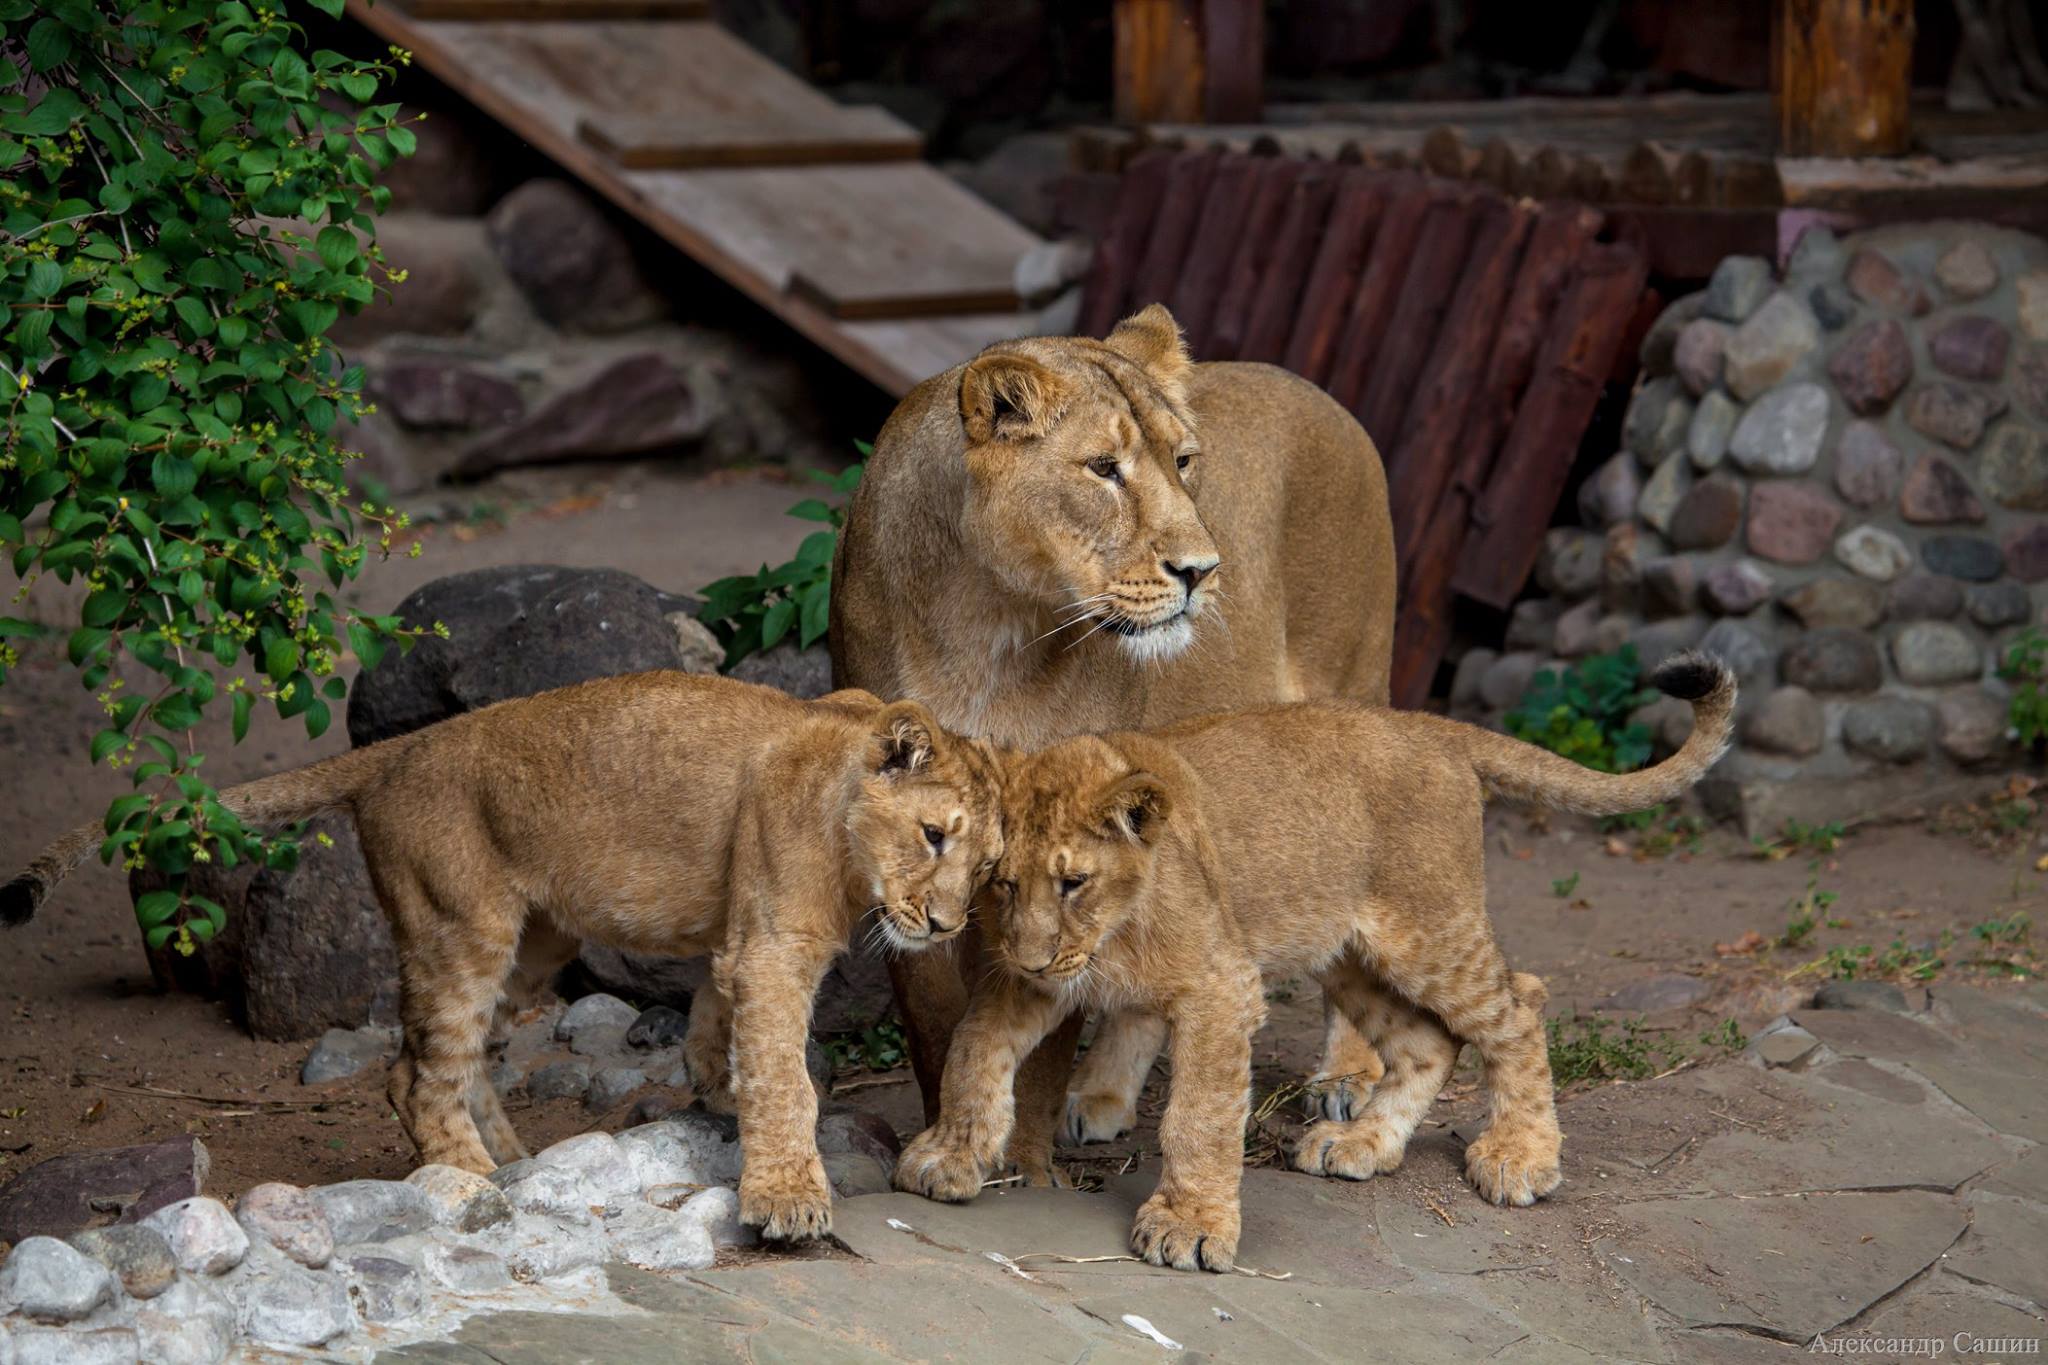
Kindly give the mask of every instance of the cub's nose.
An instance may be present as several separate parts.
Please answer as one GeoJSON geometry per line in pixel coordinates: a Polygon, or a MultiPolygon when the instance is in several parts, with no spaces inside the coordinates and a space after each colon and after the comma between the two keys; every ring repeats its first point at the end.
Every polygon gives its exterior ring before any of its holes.
{"type": "Polygon", "coordinates": [[[1162,561],[1162,566],[1168,574],[1182,583],[1185,595],[1191,596],[1201,582],[1214,572],[1220,562],[1220,556],[1211,555],[1200,557],[1191,557],[1176,561],[1168,560],[1162,561]]]}

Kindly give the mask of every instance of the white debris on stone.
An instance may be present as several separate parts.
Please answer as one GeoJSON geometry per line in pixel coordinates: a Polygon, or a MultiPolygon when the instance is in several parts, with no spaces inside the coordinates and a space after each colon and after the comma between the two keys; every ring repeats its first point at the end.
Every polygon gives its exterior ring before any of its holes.
{"type": "Polygon", "coordinates": [[[736,1190],[722,1185],[708,1188],[690,1197],[677,1210],[679,1215],[705,1229],[715,1247],[752,1246],[759,1242],[759,1229],[742,1224],[739,1215],[740,1205],[736,1190]]]}
{"type": "Polygon", "coordinates": [[[1184,1349],[1183,1345],[1159,1331],[1148,1319],[1136,1314],[1127,1313],[1122,1315],[1121,1321],[1135,1331],[1171,1351],[1179,1351],[1184,1349]]]}
{"type": "Polygon", "coordinates": [[[618,1215],[605,1221],[605,1232],[615,1257],[648,1270],[692,1270],[711,1265],[716,1255],[710,1231],[697,1221],[641,1201],[621,1209],[618,1215]]]}
{"type": "Polygon", "coordinates": [[[607,1199],[581,1172],[559,1166],[543,1165],[537,1159],[514,1163],[498,1169],[491,1177],[516,1213],[546,1215],[577,1224],[590,1223],[607,1199]]]}
{"type": "Polygon", "coordinates": [[[357,1322],[343,1279],[334,1273],[311,1271],[264,1245],[254,1248],[246,1265],[226,1282],[226,1291],[236,1308],[238,1328],[246,1338],[269,1345],[310,1347],[322,1345],[351,1330],[357,1322]]]}
{"type": "Polygon", "coordinates": [[[249,1237],[224,1204],[204,1196],[195,1196],[164,1207],[143,1220],[145,1225],[154,1228],[167,1239],[180,1270],[216,1276],[239,1266],[250,1247],[249,1237]]]}
{"type": "Polygon", "coordinates": [[[336,1245],[382,1241],[424,1230],[434,1224],[437,1210],[424,1190],[401,1181],[353,1180],[317,1189],[312,1193],[328,1219],[336,1245]]]}
{"type": "Polygon", "coordinates": [[[0,1271],[0,1301],[17,1306],[21,1313],[36,1319],[68,1322],[82,1318],[115,1296],[115,1279],[106,1266],[56,1238],[30,1236],[17,1245],[0,1271]]]}
{"type": "Polygon", "coordinates": [[[74,1329],[27,1326],[10,1330],[0,1343],[11,1365],[135,1365],[144,1360],[137,1333],[129,1327],[74,1329]]]}
{"type": "Polygon", "coordinates": [[[621,1147],[620,1142],[609,1134],[593,1132],[578,1135],[554,1144],[532,1158],[536,1166],[569,1171],[581,1177],[601,1198],[593,1202],[601,1203],[614,1196],[640,1193],[642,1185],[633,1165],[621,1147]]]}

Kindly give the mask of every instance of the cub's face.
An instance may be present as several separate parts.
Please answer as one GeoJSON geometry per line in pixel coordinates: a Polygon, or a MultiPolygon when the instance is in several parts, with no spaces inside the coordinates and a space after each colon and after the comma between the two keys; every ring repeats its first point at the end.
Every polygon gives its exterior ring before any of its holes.
{"type": "Polygon", "coordinates": [[[973,894],[987,881],[1003,851],[997,771],[981,743],[945,734],[916,702],[898,702],[879,712],[869,763],[847,815],[851,859],[848,890],[874,913],[878,934],[896,947],[915,951],[955,936],[964,926],[973,894]]]}
{"type": "Polygon", "coordinates": [[[1104,343],[1068,338],[1007,343],[981,354],[964,373],[961,397],[968,483],[963,523],[968,546],[989,573],[1048,613],[1061,641],[1076,642],[1099,630],[1137,659],[1164,659],[1192,643],[1197,618],[1214,605],[1219,553],[1193,502],[1201,474],[1200,448],[1180,383],[1189,363],[1170,314],[1156,305],[1123,324],[1104,343]]]}
{"type": "Polygon", "coordinates": [[[1007,784],[1005,807],[1006,844],[988,894],[992,925],[985,922],[1006,968],[1047,992],[1125,985],[1101,960],[1102,949],[1140,914],[1149,897],[1157,844],[1171,805],[1163,781],[1148,773],[1134,771],[1099,740],[1081,738],[1017,761],[1007,784]]]}

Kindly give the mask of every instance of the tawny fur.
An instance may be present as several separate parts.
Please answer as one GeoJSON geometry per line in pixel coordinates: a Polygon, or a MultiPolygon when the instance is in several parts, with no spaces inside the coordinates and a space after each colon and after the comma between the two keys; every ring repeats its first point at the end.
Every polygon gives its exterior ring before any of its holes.
{"type": "Polygon", "coordinates": [[[1224,1270],[1234,1258],[1251,1036],[1264,1014],[1260,969],[1310,972],[1361,1032],[1379,1043],[1386,1070],[1358,1118],[1311,1124],[1293,1158],[1303,1171],[1361,1179],[1394,1169],[1464,1042],[1474,1045],[1486,1065],[1491,1123],[1466,1151],[1467,1176],[1489,1202],[1528,1204],[1560,1183],[1560,1148],[1537,978],[1510,971],[1495,944],[1484,905],[1483,804],[1488,794],[1597,814],[1617,814],[1677,798],[1706,772],[1730,739],[1736,690],[1732,673],[1704,656],[1683,656],[1658,670],[1659,686],[1695,702],[1695,731],[1671,760],[1625,777],[1595,773],[1541,749],[1441,717],[1340,703],[1304,703],[1189,721],[1157,731],[1072,740],[1005,764],[1005,854],[997,873],[993,934],[1006,972],[973,1003],[948,1056],[941,1118],[903,1152],[898,1187],[950,1201],[973,1197],[1009,1135],[1015,1066],[1060,1019],[1087,1003],[1132,1005],[1161,1013],[1172,1027],[1172,1086],[1159,1137],[1165,1169],[1133,1228],[1133,1249],[1156,1264],[1224,1270]]]}
{"type": "MultiPolygon", "coordinates": [[[[405,1049],[391,1076],[391,1101],[424,1160],[484,1172],[524,1154],[481,1067],[493,1017],[509,991],[543,986],[586,940],[676,958],[714,953],[714,987],[698,992],[683,1050],[696,1090],[714,1103],[737,1106],[745,1155],[740,1217],[781,1238],[827,1231],[831,1195],[815,1145],[816,1097],[803,1058],[817,983],[866,911],[878,906],[879,933],[912,950],[961,930],[972,891],[1001,850],[996,766],[981,744],[946,737],[922,706],[848,690],[805,704],[774,690],[721,678],[651,673],[595,681],[497,705],[294,771],[226,790],[223,804],[259,827],[338,808],[352,812],[372,882],[392,926],[400,963],[405,1049]]],[[[101,840],[97,825],[63,836],[7,890],[16,923],[101,840]]]]}
{"type": "MultiPolygon", "coordinates": [[[[830,641],[837,678],[848,685],[924,701],[948,729],[1018,746],[1040,746],[1077,733],[1160,724],[1210,711],[1322,696],[1386,702],[1394,615],[1394,552],[1381,459],[1357,421],[1313,385],[1275,366],[1191,363],[1170,313],[1156,305],[1123,322],[1107,339],[1041,338],[1003,343],[914,389],[883,428],[852,505],[835,564],[830,641]],[[1190,594],[1165,564],[1221,562],[1190,594]],[[1101,456],[1117,460],[1120,483],[1088,469],[1101,456]]],[[[929,1117],[935,1114],[946,1044],[967,1002],[960,965],[951,953],[901,958],[891,967],[929,1117]]],[[[1161,1034],[1126,1019],[1106,1026],[1079,1078],[1068,1128],[1078,1136],[1107,1136],[1132,1106],[1161,1034]]],[[[1049,1174],[1052,1138],[1079,1019],[1027,1070],[1017,1163],[1035,1179],[1049,1174]]],[[[1338,1015],[1321,1075],[1338,1078],[1374,1073],[1378,1058],[1338,1015]]],[[[1333,1080],[1331,1103],[1342,1104],[1346,1084],[1333,1080]]]]}

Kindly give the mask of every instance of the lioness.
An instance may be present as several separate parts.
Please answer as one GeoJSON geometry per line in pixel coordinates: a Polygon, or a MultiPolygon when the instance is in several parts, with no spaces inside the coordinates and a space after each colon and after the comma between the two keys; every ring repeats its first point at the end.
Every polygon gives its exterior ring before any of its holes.
{"type": "MultiPolygon", "coordinates": [[[[1155,304],[1123,322],[1106,339],[1036,338],[1002,343],[915,388],[881,430],[834,560],[829,642],[840,683],[924,701],[949,730],[1034,748],[1075,733],[1160,724],[1209,711],[1323,696],[1386,702],[1394,615],[1394,552],[1381,459],[1358,422],[1314,385],[1272,365],[1191,362],[1171,314],[1155,304]]],[[[1109,1139],[1134,1122],[1136,1097],[1162,1041],[1162,1024],[1127,1020],[1103,1028],[1076,1082],[1065,1125],[1072,1140],[1109,1139]]],[[[936,1115],[946,1044],[967,1003],[960,968],[949,954],[923,954],[890,963],[929,1120],[936,1115]]],[[[1080,1019],[1026,1071],[1016,1157],[1029,1176],[1049,1177],[1052,1134],[1080,1019]]],[[[1347,1115],[1379,1073],[1378,1059],[1339,1012],[1329,1011],[1332,1043],[1323,1060],[1327,1113],[1347,1115]]]]}
{"type": "MultiPolygon", "coordinates": [[[[352,812],[374,888],[391,923],[400,961],[404,1049],[390,1080],[391,1103],[424,1160],[482,1172],[525,1154],[480,1066],[495,1009],[511,987],[544,984],[588,939],[639,952],[684,956],[714,952],[716,985],[694,1000],[685,1055],[700,1094],[732,1086],[744,1150],[740,1216],[772,1237],[818,1235],[830,1227],[830,1191],[815,1144],[816,1097],[803,1060],[814,992],[857,920],[873,908],[883,934],[902,949],[943,941],[962,929],[971,892],[1001,850],[995,767],[979,743],[946,737],[922,706],[848,690],[805,704],[772,689],[720,678],[656,672],[593,681],[492,706],[308,766],[228,789],[222,803],[255,826],[298,820],[330,808],[352,812]]],[[[18,925],[104,837],[97,823],[61,837],[0,893],[0,919],[18,925]]]]}
{"type": "Polygon", "coordinates": [[[1693,653],[1666,662],[1654,675],[1661,690],[1694,702],[1695,731],[1673,758],[1624,777],[1595,773],[1542,749],[1438,716],[1313,702],[1193,720],[1158,731],[1076,739],[1007,764],[995,935],[1006,973],[976,997],[951,1046],[940,1120],[905,1149],[896,1172],[898,1187],[943,1200],[969,1200],[1000,1153],[1012,1122],[1012,1077],[1018,1063],[1063,1016],[1088,1003],[1135,1005],[1162,1012],[1172,1025],[1172,1089],[1160,1130],[1163,1177],[1136,1217],[1131,1247],[1148,1261],[1184,1269],[1227,1270],[1235,1256],[1251,1037],[1264,1016],[1260,967],[1308,971],[1364,1031],[1383,985],[1418,1007],[1399,1031],[1377,1034],[1389,1069],[1356,1120],[1312,1123],[1293,1156],[1302,1171],[1361,1179],[1398,1167],[1410,1136],[1453,1067],[1460,1040],[1475,1045],[1486,1065],[1492,1120],[1466,1151],[1466,1175],[1488,1201],[1527,1205],[1560,1183],[1559,1145],[1538,981],[1508,968],[1494,942],[1484,906],[1483,804],[1488,794],[1593,814],[1617,814],[1677,798],[1709,768],[1729,743],[1736,692],[1733,674],[1716,659],[1693,653]]]}

